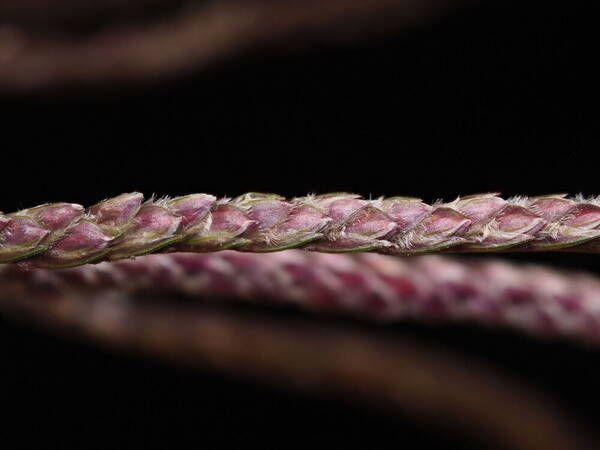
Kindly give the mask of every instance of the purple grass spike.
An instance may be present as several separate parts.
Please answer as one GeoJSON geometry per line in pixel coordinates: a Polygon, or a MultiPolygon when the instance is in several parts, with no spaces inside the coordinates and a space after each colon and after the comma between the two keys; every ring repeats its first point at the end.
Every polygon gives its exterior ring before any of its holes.
{"type": "Polygon", "coordinates": [[[68,203],[47,204],[9,214],[0,213],[0,263],[16,263],[32,267],[62,268],[109,260],[125,259],[149,253],[210,252],[231,249],[248,252],[271,252],[294,248],[330,253],[373,252],[400,255],[452,252],[547,251],[600,252],[600,199],[561,195],[503,198],[495,193],[467,196],[448,203],[427,204],[416,198],[395,197],[366,200],[355,194],[339,193],[306,196],[289,200],[274,194],[248,193],[232,199],[220,199],[208,194],[194,194],[181,197],[144,200],[142,194],[133,192],[102,201],[86,210],[82,206],[68,203]]]}
{"type": "Polygon", "coordinates": [[[600,279],[586,274],[564,272],[533,265],[517,265],[497,260],[466,261],[434,255],[411,258],[396,258],[375,254],[323,254],[290,250],[271,254],[255,254],[230,251],[200,254],[167,254],[149,255],[130,260],[89,265],[63,270],[36,269],[25,270],[15,265],[0,266],[0,301],[12,302],[21,295],[28,299],[43,294],[56,299],[78,292],[93,293],[97,296],[117,291],[126,294],[184,294],[194,298],[212,297],[293,305],[318,312],[353,316],[369,320],[398,321],[408,319],[433,322],[471,322],[492,327],[508,327],[536,335],[561,337],[600,345],[600,279]]]}

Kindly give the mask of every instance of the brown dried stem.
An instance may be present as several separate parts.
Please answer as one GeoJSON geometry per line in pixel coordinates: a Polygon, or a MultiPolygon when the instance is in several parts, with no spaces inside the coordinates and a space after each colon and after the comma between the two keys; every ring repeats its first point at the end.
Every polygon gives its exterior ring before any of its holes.
{"type": "MultiPolygon", "coordinates": [[[[345,42],[383,33],[387,33],[431,19],[459,1],[455,0],[328,0],[243,0],[204,2],[189,1],[175,11],[152,18],[141,16],[128,24],[107,19],[99,30],[85,35],[64,36],[65,22],[77,22],[77,16],[83,22],[101,14],[122,16],[124,10],[133,9],[141,3],[155,2],[141,0],[129,8],[121,8],[125,1],[102,2],[94,7],[60,8],[57,14],[52,2],[32,0],[24,4],[0,7],[0,42],[0,89],[21,90],[121,82],[150,82],[169,75],[204,69],[246,51],[255,51],[267,48],[289,49],[297,46],[325,42],[345,42]],[[51,26],[43,27],[44,17],[49,18],[51,26]],[[35,29],[42,29],[44,33],[37,33],[35,29]]],[[[60,5],[78,4],[82,2],[63,0],[60,5]]]]}

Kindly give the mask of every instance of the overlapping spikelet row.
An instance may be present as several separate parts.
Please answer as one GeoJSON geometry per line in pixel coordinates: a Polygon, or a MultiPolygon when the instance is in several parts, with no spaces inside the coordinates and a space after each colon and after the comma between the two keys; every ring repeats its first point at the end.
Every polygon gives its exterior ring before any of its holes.
{"type": "Polygon", "coordinates": [[[565,336],[596,343],[600,343],[600,280],[592,276],[558,271],[533,265],[518,265],[492,260],[464,262],[453,258],[430,255],[417,258],[395,258],[374,254],[339,255],[292,251],[264,255],[227,251],[207,254],[180,254],[148,255],[137,259],[57,270],[44,269],[26,270],[14,265],[0,266],[0,304],[14,305],[16,298],[31,299],[46,295],[34,304],[51,305],[61,311],[60,299],[75,295],[112,298],[112,293],[124,296],[149,293],[244,299],[255,302],[273,302],[280,305],[291,304],[312,310],[341,314],[351,314],[361,318],[394,321],[408,318],[449,322],[469,321],[490,326],[506,326],[535,334],[565,336]]]}
{"type": "Polygon", "coordinates": [[[463,252],[567,250],[600,253],[600,203],[598,199],[557,195],[504,199],[496,194],[480,194],[461,198],[449,203],[427,204],[416,198],[393,197],[368,200],[356,195],[341,193],[309,196],[287,200],[279,195],[250,193],[231,199],[218,199],[210,194],[196,194],[175,198],[144,200],[141,193],[129,193],[103,201],[87,209],[77,204],[63,203],[47,204],[9,214],[0,214],[0,263],[21,262],[36,267],[68,267],[94,262],[123,259],[155,252],[211,252],[228,249],[252,252],[267,252],[298,248],[320,252],[374,252],[405,255],[450,251],[463,252]]]}

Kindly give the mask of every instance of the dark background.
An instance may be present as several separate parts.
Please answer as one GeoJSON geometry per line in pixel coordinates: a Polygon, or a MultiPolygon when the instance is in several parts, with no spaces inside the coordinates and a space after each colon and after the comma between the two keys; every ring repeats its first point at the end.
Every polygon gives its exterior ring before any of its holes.
{"type": "MultiPolygon", "coordinates": [[[[93,202],[126,191],[174,195],[201,192],[232,196],[248,191],[276,192],[290,197],[311,192],[348,191],[370,196],[402,194],[449,201],[461,194],[495,191],[508,195],[565,192],[599,194],[597,155],[600,142],[597,52],[599,16],[589,2],[495,2],[455,10],[442,19],[409,32],[354,45],[301,49],[288,53],[247,56],[208,72],[194,74],[150,88],[132,88],[84,93],[2,96],[1,140],[2,210],[9,211],[49,201],[93,202]]],[[[142,448],[162,441],[174,448],[186,443],[219,445],[248,438],[266,444],[284,445],[283,439],[306,440],[312,437],[369,442],[389,437],[426,448],[444,448],[449,442],[419,425],[341,401],[283,392],[205,371],[191,371],[61,338],[1,319],[0,324],[0,386],[6,429],[26,429],[17,435],[25,448],[34,436],[52,443],[118,448],[142,448]]],[[[371,331],[413,337],[488,364],[557,398],[580,422],[594,425],[599,395],[600,353],[563,342],[540,342],[520,335],[465,326],[430,328],[402,324],[371,331]]],[[[543,255],[506,256],[598,272],[597,255],[543,255]]]]}

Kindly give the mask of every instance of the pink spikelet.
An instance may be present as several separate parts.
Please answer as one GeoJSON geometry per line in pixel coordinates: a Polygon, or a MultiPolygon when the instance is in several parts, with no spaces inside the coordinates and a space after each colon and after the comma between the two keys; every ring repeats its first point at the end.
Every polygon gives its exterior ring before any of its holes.
{"type": "Polygon", "coordinates": [[[144,200],[141,193],[129,193],[103,201],[87,209],[79,205],[66,203],[48,204],[10,214],[0,214],[0,263],[18,262],[33,267],[68,267],[106,260],[119,260],[156,252],[210,252],[231,249],[247,252],[270,252],[296,248],[329,253],[374,252],[398,255],[409,255],[442,252],[553,251],[599,252],[600,210],[597,199],[556,195],[529,198],[521,197],[506,200],[495,194],[482,194],[459,198],[451,202],[429,205],[415,198],[393,197],[368,200],[352,194],[339,193],[288,199],[272,194],[248,193],[232,199],[218,199],[210,194],[194,194],[182,197],[144,200]]]}
{"type": "Polygon", "coordinates": [[[409,318],[417,320],[456,322],[469,321],[488,326],[510,327],[534,334],[564,336],[598,343],[600,339],[600,280],[586,275],[565,273],[532,265],[518,266],[497,260],[468,262],[432,255],[413,258],[395,258],[374,254],[346,255],[322,254],[291,250],[265,255],[227,251],[203,254],[148,255],[128,261],[108,262],[62,270],[39,269],[27,270],[14,265],[0,266],[0,297],[9,301],[16,296],[65,295],[75,292],[135,294],[153,292],[165,294],[182,293],[195,297],[223,297],[297,305],[303,308],[336,314],[351,314],[363,319],[393,321],[409,318]]]}

